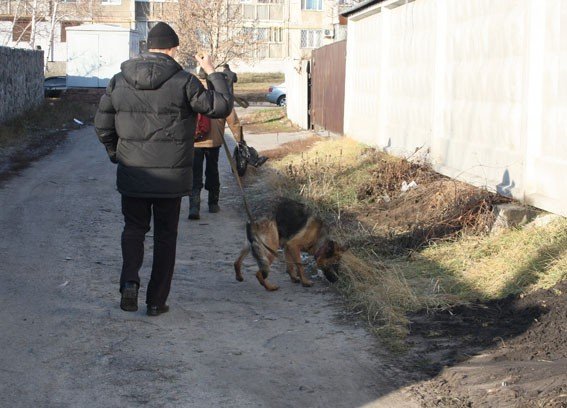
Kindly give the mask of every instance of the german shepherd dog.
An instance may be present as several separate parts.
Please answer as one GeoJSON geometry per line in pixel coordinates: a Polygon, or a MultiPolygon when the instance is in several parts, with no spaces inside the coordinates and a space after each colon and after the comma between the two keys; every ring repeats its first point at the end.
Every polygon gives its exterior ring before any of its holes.
{"type": "Polygon", "coordinates": [[[332,282],[337,281],[336,268],[342,254],[346,249],[328,238],[328,229],[320,219],[312,215],[306,206],[296,201],[284,199],[277,205],[273,218],[263,218],[253,223],[248,223],[246,229],[247,240],[234,265],[235,272],[237,281],[243,281],[243,276],[241,271],[242,261],[250,251],[257,262],[259,269],[256,276],[261,285],[268,291],[276,291],[279,287],[268,282],[267,280],[272,262],[277,256],[277,248],[283,248],[284,252],[287,272],[294,283],[301,282],[303,286],[310,287],[314,283],[305,277],[303,266],[300,253],[304,251],[314,256],[317,266],[322,269],[327,279],[332,282]]]}

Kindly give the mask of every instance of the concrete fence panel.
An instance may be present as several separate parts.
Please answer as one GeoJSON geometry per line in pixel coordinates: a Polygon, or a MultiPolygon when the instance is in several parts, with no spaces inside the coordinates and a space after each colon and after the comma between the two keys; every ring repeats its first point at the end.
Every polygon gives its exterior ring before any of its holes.
{"type": "Polygon", "coordinates": [[[470,0],[416,0],[411,2],[387,0],[359,10],[349,16],[348,29],[345,116],[345,134],[398,155],[414,154],[417,149],[427,154],[435,168],[443,174],[492,189],[548,211],[567,216],[567,185],[562,181],[567,168],[567,4],[565,0],[504,0],[492,1],[470,0]]]}

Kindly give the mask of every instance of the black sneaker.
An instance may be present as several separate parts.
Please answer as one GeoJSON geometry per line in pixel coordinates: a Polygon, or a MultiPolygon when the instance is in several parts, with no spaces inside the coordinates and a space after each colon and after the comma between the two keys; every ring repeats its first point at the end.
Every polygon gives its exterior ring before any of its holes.
{"type": "Polygon", "coordinates": [[[122,289],[121,294],[121,301],[120,306],[122,310],[127,311],[133,312],[138,310],[138,306],[137,302],[138,298],[138,291],[139,285],[135,282],[130,281],[125,283],[122,289]]]}
{"type": "Polygon", "coordinates": [[[169,306],[167,305],[158,306],[154,305],[147,305],[147,315],[150,316],[158,316],[169,311],[169,306]]]}

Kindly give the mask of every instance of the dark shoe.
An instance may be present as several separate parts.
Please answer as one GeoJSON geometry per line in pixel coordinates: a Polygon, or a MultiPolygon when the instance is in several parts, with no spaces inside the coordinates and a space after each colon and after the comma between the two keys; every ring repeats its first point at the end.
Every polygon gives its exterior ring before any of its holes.
{"type": "Polygon", "coordinates": [[[190,200],[190,206],[188,219],[193,220],[199,220],[200,218],[200,190],[194,190],[191,194],[189,198],[190,200]]]}
{"type": "Polygon", "coordinates": [[[125,311],[129,311],[133,312],[138,310],[138,303],[137,305],[138,297],[138,291],[139,285],[135,282],[129,282],[125,283],[122,289],[121,294],[121,301],[120,305],[121,309],[125,311]]]}
{"type": "Polygon", "coordinates": [[[167,305],[158,306],[154,305],[147,305],[147,315],[150,316],[158,316],[169,311],[169,306],[167,305]]]}
{"type": "Polygon", "coordinates": [[[200,218],[200,213],[199,209],[196,209],[190,208],[190,211],[188,217],[189,220],[199,220],[200,218]]]}
{"type": "Polygon", "coordinates": [[[210,204],[209,207],[209,212],[212,213],[216,213],[220,212],[220,206],[217,204],[210,204]]]}
{"type": "Polygon", "coordinates": [[[210,190],[208,194],[208,200],[209,212],[212,213],[217,213],[221,210],[218,204],[219,201],[220,189],[213,189],[215,190],[210,190]]]}

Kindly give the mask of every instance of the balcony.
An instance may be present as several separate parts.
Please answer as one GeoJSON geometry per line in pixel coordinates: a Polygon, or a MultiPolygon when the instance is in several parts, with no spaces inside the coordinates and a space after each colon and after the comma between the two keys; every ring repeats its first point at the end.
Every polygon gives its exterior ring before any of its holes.
{"type": "Polygon", "coordinates": [[[248,3],[242,5],[244,19],[247,20],[272,21],[283,21],[283,4],[279,3],[272,4],[258,3],[248,3]]]}

